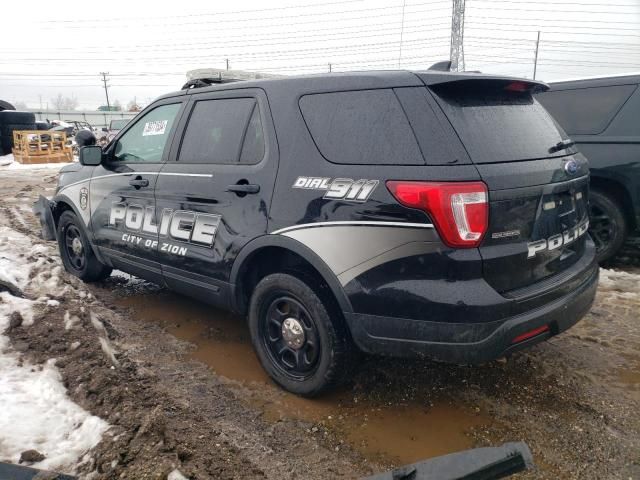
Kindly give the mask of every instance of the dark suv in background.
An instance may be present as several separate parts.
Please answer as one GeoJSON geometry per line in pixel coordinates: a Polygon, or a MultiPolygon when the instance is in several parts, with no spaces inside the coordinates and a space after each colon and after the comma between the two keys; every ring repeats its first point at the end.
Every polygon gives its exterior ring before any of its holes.
{"type": "Polygon", "coordinates": [[[628,233],[640,227],[640,88],[640,75],[630,75],[550,83],[551,90],[537,94],[537,98],[555,118],[576,143],[579,149],[589,160],[591,177],[590,216],[590,233],[596,244],[599,262],[609,260],[622,246],[628,233]]]}

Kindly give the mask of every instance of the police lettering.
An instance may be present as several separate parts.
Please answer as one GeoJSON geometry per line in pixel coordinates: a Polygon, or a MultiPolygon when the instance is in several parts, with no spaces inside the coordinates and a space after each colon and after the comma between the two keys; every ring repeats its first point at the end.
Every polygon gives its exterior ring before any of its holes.
{"type": "MultiPolygon", "coordinates": [[[[163,209],[160,215],[160,224],[156,223],[154,210],[152,206],[144,207],[136,204],[114,203],[111,208],[109,219],[109,226],[116,228],[123,225],[126,230],[133,232],[138,232],[169,237],[178,241],[208,246],[212,246],[215,238],[216,231],[220,221],[220,215],[200,213],[182,210],[163,209]]],[[[123,240],[132,243],[140,243],[139,237],[125,233],[123,240]]],[[[171,245],[167,251],[172,251],[171,245]]]]}

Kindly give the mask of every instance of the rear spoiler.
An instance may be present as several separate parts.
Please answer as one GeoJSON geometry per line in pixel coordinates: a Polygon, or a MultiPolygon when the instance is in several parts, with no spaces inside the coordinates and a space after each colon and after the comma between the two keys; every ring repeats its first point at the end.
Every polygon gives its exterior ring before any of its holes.
{"type": "Polygon", "coordinates": [[[433,70],[429,70],[422,72],[416,72],[419,78],[428,86],[439,86],[447,84],[457,85],[464,84],[469,84],[470,87],[478,87],[484,84],[493,84],[496,86],[502,84],[506,90],[517,92],[528,92],[532,94],[547,91],[550,87],[546,83],[534,80],[515,77],[502,76],[486,74],[481,74],[473,72],[448,72],[433,70]]]}

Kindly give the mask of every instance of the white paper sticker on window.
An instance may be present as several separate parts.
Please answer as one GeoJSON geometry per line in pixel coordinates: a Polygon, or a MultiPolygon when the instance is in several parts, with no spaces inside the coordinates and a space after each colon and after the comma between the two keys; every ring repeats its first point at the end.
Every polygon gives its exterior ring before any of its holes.
{"type": "Polygon", "coordinates": [[[147,122],[145,124],[142,136],[156,135],[160,135],[164,134],[167,126],[168,120],[161,120],[159,121],[147,122]]]}

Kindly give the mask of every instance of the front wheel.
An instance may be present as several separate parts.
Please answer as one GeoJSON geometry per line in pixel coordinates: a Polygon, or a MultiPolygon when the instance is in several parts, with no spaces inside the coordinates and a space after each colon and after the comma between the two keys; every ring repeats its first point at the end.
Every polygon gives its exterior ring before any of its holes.
{"type": "Polygon", "coordinates": [[[322,301],[310,283],[288,274],[276,273],[267,276],[258,283],[252,295],[249,310],[249,326],[253,345],[263,367],[273,380],[286,390],[299,395],[310,397],[317,395],[341,382],[346,375],[353,346],[340,313],[330,306],[330,302],[322,301]]]}
{"type": "Polygon", "coordinates": [[[589,232],[594,241],[596,248],[597,261],[601,263],[606,261],[613,257],[622,246],[625,240],[627,232],[627,225],[621,208],[616,201],[609,196],[601,192],[592,190],[590,194],[589,202],[590,206],[590,223],[589,232]]]}
{"type": "Polygon", "coordinates": [[[90,282],[102,280],[108,277],[111,273],[112,269],[99,261],[95,256],[88,239],[84,231],[82,223],[74,213],[70,211],[66,211],[62,213],[58,222],[57,232],[59,248],[61,257],[66,270],[86,282],[90,282]]]}

